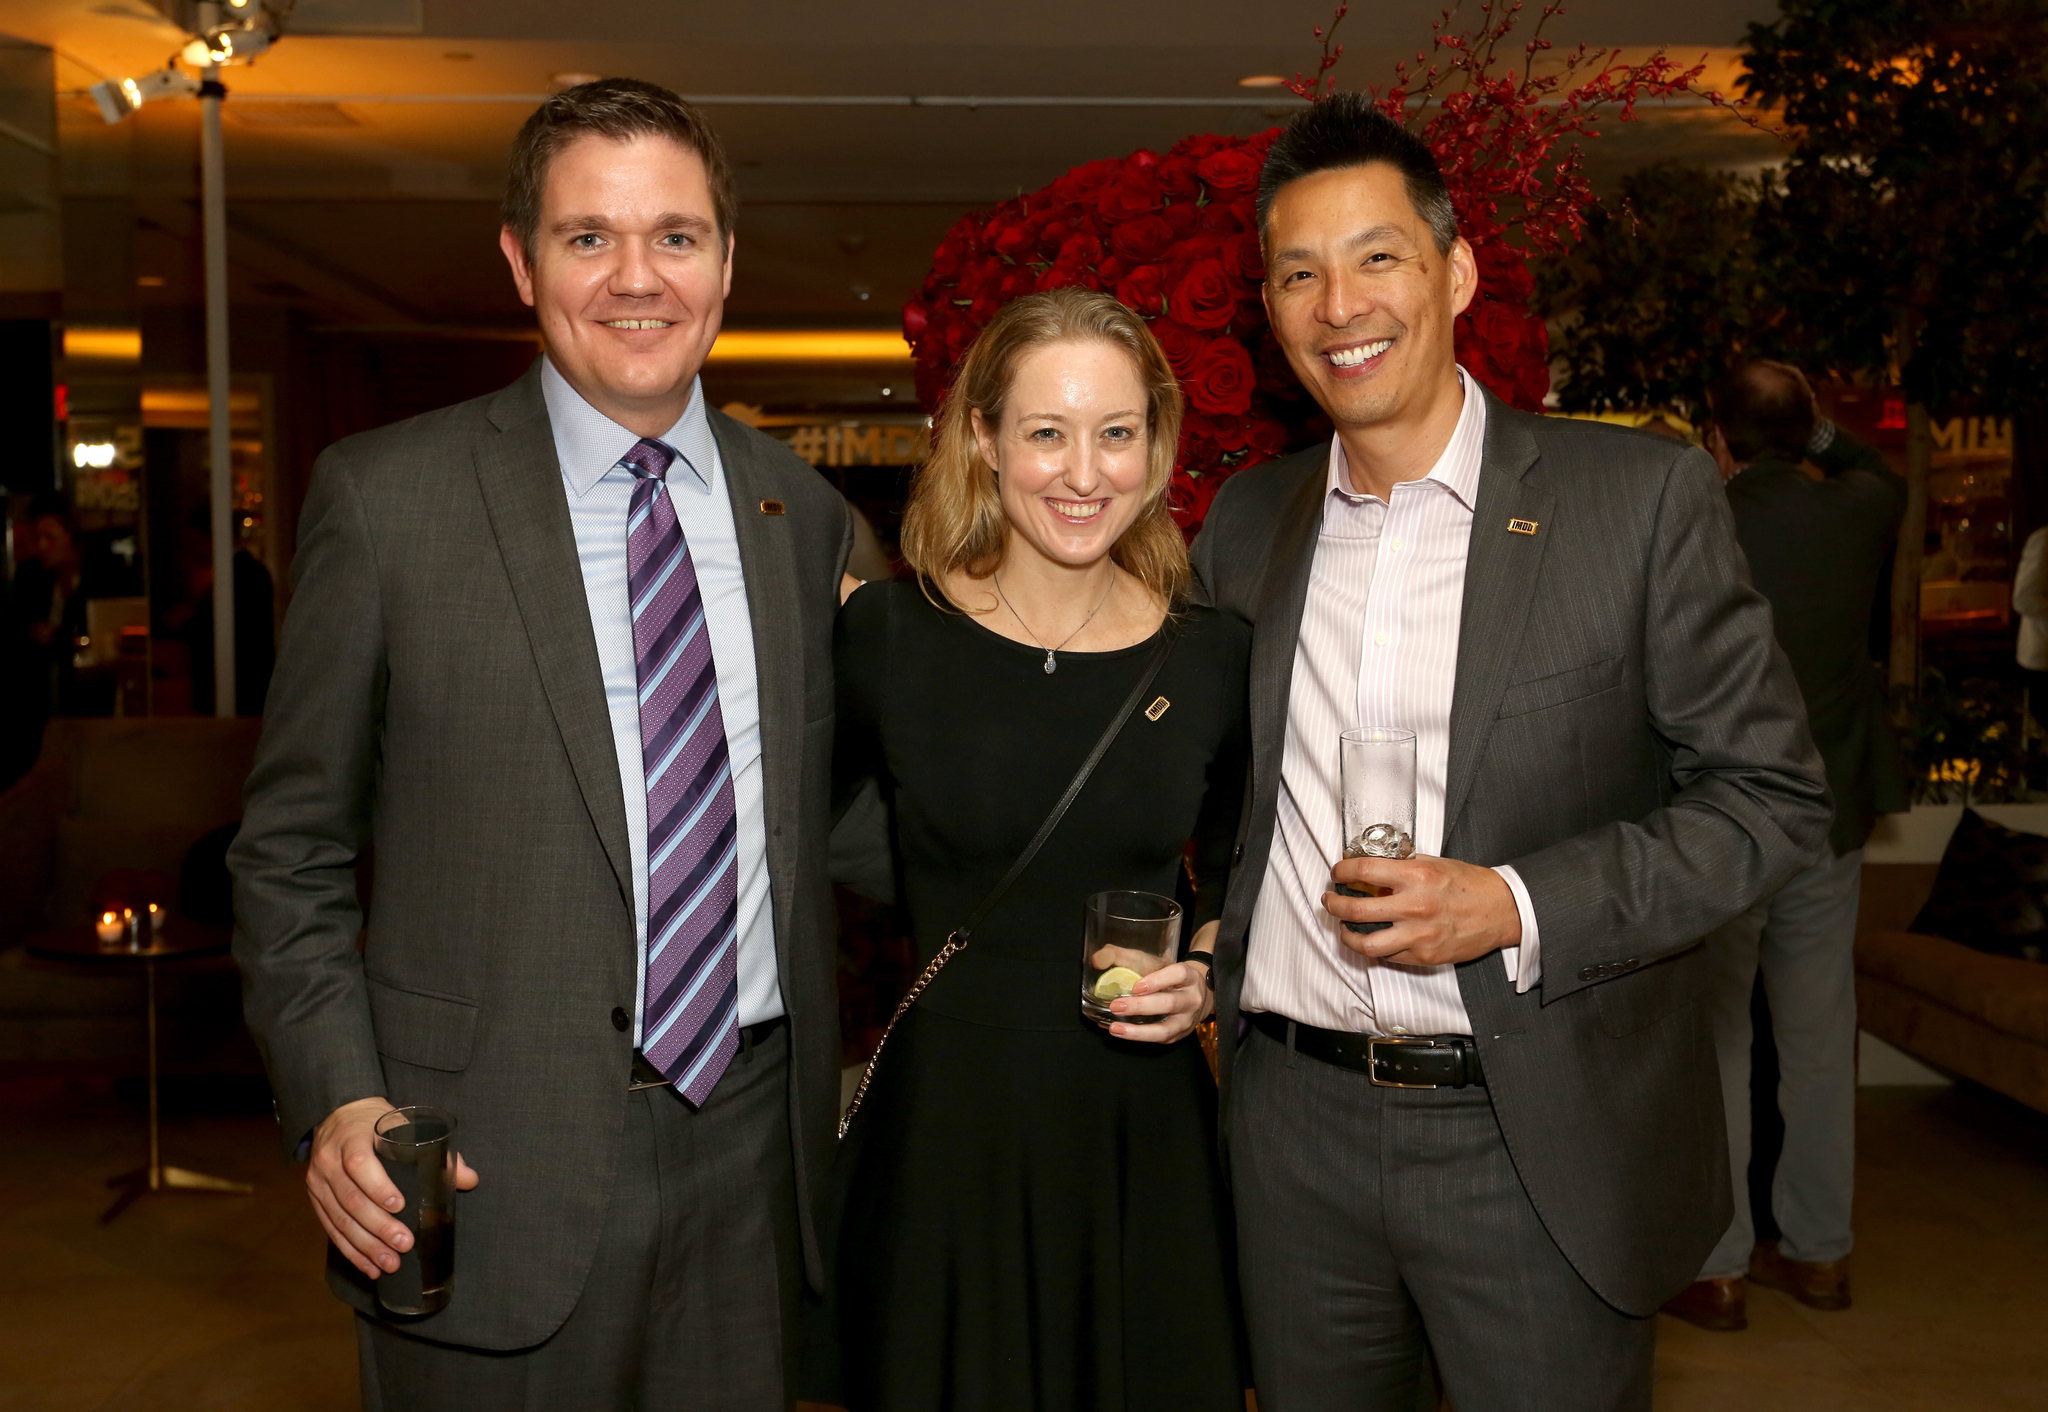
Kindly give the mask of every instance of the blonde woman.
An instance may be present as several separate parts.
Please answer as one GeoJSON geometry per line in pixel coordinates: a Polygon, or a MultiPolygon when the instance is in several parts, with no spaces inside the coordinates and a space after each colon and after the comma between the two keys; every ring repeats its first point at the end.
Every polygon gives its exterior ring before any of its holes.
{"type": "Polygon", "coordinates": [[[894,1032],[840,1156],[834,1323],[841,1375],[835,1393],[852,1412],[1024,1411],[1240,1412],[1243,1401],[1227,1200],[1215,1164],[1215,1091],[1193,1029],[1212,1008],[1207,966],[1237,827],[1245,771],[1247,627],[1186,602],[1188,559],[1165,502],[1182,404],[1169,364],[1141,320],[1108,296],[1069,288],[1015,301],[985,328],[960,369],[905,515],[902,547],[919,581],[870,583],[851,595],[837,623],[840,785],[876,776],[892,801],[903,893],[923,958],[930,958],[1018,857],[1167,636],[1171,652],[1145,697],[1163,704],[1131,716],[1042,850],[894,1032]],[[1154,973],[1099,1027],[1079,1013],[1080,943],[1086,897],[1109,888],[1172,894],[1191,840],[1197,875],[1190,959],[1154,973]]]}

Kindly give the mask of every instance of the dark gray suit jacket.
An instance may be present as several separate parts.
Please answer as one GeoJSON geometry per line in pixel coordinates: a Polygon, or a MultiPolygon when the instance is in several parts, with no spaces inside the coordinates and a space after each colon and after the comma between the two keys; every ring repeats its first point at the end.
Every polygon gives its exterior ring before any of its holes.
{"type": "Polygon", "coordinates": [[[1837,808],[1830,841],[1837,856],[1863,846],[1873,816],[1910,808],[1909,787],[1890,724],[1883,682],[1869,647],[1870,617],[1904,510],[1907,488],[1877,450],[1838,430],[1829,446],[1811,457],[1828,478],[1817,483],[1788,461],[1766,460],[1751,464],[1726,483],[1736,534],[1756,586],[1772,605],[1776,638],[1785,652],[1803,694],[1813,735],[1824,761],[1837,808]]]}
{"type": "MultiPolygon", "coordinates": [[[[499,393],[345,440],[322,454],[302,517],[297,578],[233,864],[247,1018],[265,1054],[288,1144],[340,1105],[367,1096],[443,1106],[459,1115],[461,1149],[483,1180],[460,1204],[457,1298],[420,1327],[431,1338],[492,1349],[527,1347],[549,1336],[571,1311],[600,1238],[626,1108],[632,1037],[613,1026],[614,1007],[635,1008],[636,948],[627,820],[597,652],[560,469],[536,370],[499,393]],[[375,845],[375,890],[362,951],[355,867],[375,845]]],[[[814,470],[768,438],[715,412],[710,417],[730,488],[757,652],[769,871],[781,989],[790,1014],[793,1058],[789,1113],[800,1193],[815,1194],[830,1168],[838,1088],[833,906],[824,871],[835,702],[830,632],[853,529],[844,501],[814,470]]],[[[336,1258],[331,1281],[349,1303],[372,1309],[372,1287],[336,1258]]],[[[814,1282],[822,1272],[807,1197],[801,1217],[806,1263],[814,1282]]]]}
{"type": "MultiPolygon", "coordinates": [[[[1714,465],[1702,452],[1595,423],[1530,416],[1488,399],[1484,457],[1468,559],[1450,728],[1444,855],[1487,866],[1512,863],[1528,887],[1541,935],[1541,985],[1516,996],[1496,956],[1461,965],[1457,974],[1500,1122],[1524,1185],[1549,1233],[1591,1287],[1618,1309],[1645,1315],[1691,1279],[1730,1221],[1727,1157],[1700,937],[1782,883],[1823,848],[1831,809],[1792,675],[1772,638],[1769,608],[1749,585],[1714,465]],[[1535,522],[1535,535],[1509,532],[1510,518],[1535,522]]],[[[1266,868],[1275,819],[1294,659],[1326,492],[1327,446],[1236,474],[1218,494],[1193,553],[1208,598],[1256,627],[1250,675],[1253,764],[1248,809],[1218,946],[1219,1032],[1237,1034],[1247,929],[1266,868]]],[[[1233,1045],[1221,1046],[1226,1111],[1233,1045]]]]}

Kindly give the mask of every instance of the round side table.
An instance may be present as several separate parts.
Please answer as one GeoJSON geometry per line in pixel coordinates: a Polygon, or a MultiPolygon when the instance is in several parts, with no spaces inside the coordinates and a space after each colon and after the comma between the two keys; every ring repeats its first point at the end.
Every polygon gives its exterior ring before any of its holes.
{"type": "Polygon", "coordinates": [[[103,944],[92,925],[56,929],[33,936],[27,943],[29,954],[47,960],[104,966],[110,973],[140,967],[145,978],[147,1051],[148,1166],[110,1179],[107,1184],[122,1192],[100,1219],[108,1223],[144,1194],[179,1191],[250,1194],[254,1186],[164,1164],[160,1157],[158,1023],[156,988],[157,963],[221,955],[229,949],[230,937],[226,931],[174,918],[154,934],[150,947],[131,950],[125,943],[103,944]]]}

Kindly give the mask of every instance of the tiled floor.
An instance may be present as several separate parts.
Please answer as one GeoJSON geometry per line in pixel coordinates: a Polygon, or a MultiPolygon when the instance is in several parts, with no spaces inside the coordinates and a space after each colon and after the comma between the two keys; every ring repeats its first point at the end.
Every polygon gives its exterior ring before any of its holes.
{"type": "MultiPolygon", "coordinates": [[[[350,1409],[356,1405],[350,1316],[327,1296],[317,1274],[321,1239],[295,1174],[282,1164],[265,1117],[180,1117],[166,1123],[167,1159],[259,1185],[255,1197],[150,1197],[106,1227],[96,1221],[107,1200],[101,1181],[135,1162],[140,1116],[101,1087],[35,1081],[0,1085],[0,1409],[210,1412],[350,1409]]],[[[2048,1121],[1978,1090],[1862,1089],[1856,1308],[1821,1315],[1764,1290],[1753,1293],[1749,1332],[1718,1336],[1662,1320],[1657,1405],[1661,1412],[1903,1412],[2048,1408],[2048,1121]]]]}

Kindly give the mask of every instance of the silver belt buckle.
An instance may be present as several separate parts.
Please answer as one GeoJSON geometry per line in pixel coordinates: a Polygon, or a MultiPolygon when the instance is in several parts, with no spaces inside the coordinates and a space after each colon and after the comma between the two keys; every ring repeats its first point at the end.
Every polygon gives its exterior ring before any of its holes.
{"type": "Polygon", "coordinates": [[[1433,1083],[1406,1083],[1384,1080],[1377,1074],[1377,1049],[1383,1045],[1391,1047],[1414,1046],[1433,1046],[1436,1041],[1422,1037],[1392,1037],[1368,1036],[1368,1081],[1375,1086],[1403,1089],[1435,1089],[1441,1086],[1433,1083]]]}

